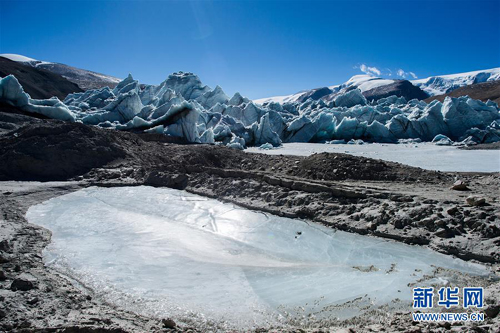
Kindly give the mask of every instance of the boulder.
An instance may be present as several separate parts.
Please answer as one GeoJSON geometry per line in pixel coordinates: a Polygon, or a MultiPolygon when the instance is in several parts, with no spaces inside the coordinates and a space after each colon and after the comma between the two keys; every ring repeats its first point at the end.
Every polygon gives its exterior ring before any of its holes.
{"type": "Polygon", "coordinates": [[[486,200],[483,198],[475,196],[470,196],[466,198],[466,201],[469,206],[482,206],[486,204],[486,200]]]}
{"type": "Polygon", "coordinates": [[[10,287],[11,290],[14,291],[26,291],[31,290],[36,288],[35,283],[32,281],[27,279],[17,278],[15,279],[14,279],[10,287]]]}
{"type": "Polygon", "coordinates": [[[144,182],[146,186],[147,185],[157,187],[166,187],[176,189],[181,189],[181,190],[186,188],[188,183],[188,179],[187,175],[183,174],[172,173],[168,173],[160,171],[151,171],[147,177],[144,182]]]}
{"type": "Polygon", "coordinates": [[[452,190],[461,191],[468,191],[470,190],[465,182],[461,180],[457,180],[453,185],[451,188],[452,190]]]}

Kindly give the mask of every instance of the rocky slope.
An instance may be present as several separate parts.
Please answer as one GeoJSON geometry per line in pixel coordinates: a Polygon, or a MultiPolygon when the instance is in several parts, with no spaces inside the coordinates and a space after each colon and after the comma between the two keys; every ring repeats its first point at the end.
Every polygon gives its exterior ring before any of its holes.
{"type": "Polygon", "coordinates": [[[4,77],[11,74],[15,76],[22,85],[24,89],[32,98],[39,99],[47,99],[55,96],[62,100],[70,93],[80,92],[83,90],[76,84],[69,81],[60,75],[44,69],[35,67],[27,66],[17,62],[10,60],[6,58],[0,57],[0,77],[4,77]]]}
{"type": "Polygon", "coordinates": [[[400,97],[404,97],[407,101],[414,99],[423,100],[427,98],[429,95],[419,88],[413,85],[407,80],[395,80],[394,83],[374,88],[367,91],[363,92],[363,94],[367,100],[372,101],[376,101],[380,99],[389,97],[394,95],[400,97]]]}
{"type": "Polygon", "coordinates": [[[45,70],[61,76],[74,83],[79,86],[82,90],[97,89],[107,86],[108,87],[113,88],[121,81],[118,78],[111,76],[87,70],[74,67],[64,64],[38,60],[15,54],[0,54],[1,57],[14,61],[21,65],[45,70]]]}
{"type": "Polygon", "coordinates": [[[433,100],[437,100],[443,102],[446,97],[451,97],[468,96],[474,99],[480,100],[485,102],[489,100],[495,102],[500,106],[500,81],[493,81],[489,82],[486,82],[474,84],[458,88],[446,94],[433,96],[424,100],[428,103],[432,102],[433,100]]]}
{"type": "Polygon", "coordinates": [[[78,85],[82,90],[97,89],[101,88],[106,87],[114,88],[120,81],[120,79],[106,75],[91,71],[74,67],[68,65],[57,63],[47,63],[36,66],[60,75],[64,77],[70,81],[78,85]]]}

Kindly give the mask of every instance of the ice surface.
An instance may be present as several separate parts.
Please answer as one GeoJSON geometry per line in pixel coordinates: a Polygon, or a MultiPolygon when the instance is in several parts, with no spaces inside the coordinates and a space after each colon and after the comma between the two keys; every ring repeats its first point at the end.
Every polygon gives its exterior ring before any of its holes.
{"type": "Polygon", "coordinates": [[[484,267],[439,254],[427,249],[333,230],[316,224],[254,212],[182,191],[142,187],[90,188],[55,198],[30,208],[27,213],[28,220],[52,231],[51,242],[44,252],[45,263],[90,287],[107,300],[131,310],[161,317],[172,317],[177,321],[225,322],[228,327],[248,328],[276,323],[293,323],[349,317],[383,305],[385,311],[391,308],[408,308],[411,303],[411,286],[419,280],[418,285],[427,285],[440,280],[454,281],[456,274],[488,274],[484,267]],[[435,266],[459,271],[443,271],[434,276],[435,266]]]}
{"type": "Polygon", "coordinates": [[[262,150],[255,147],[247,148],[247,152],[277,155],[279,154],[288,155],[308,156],[317,153],[325,152],[334,153],[345,153],[353,155],[402,163],[408,165],[430,170],[468,172],[500,172],[500,150],[464,150],[454,146],[437,146],[432,143],[383,144],[368,144],[358,145],[342,144],[342,141],[336,141],[335,144],[293,143],[285,143],[282,148],[270,150],[262,150]]]}

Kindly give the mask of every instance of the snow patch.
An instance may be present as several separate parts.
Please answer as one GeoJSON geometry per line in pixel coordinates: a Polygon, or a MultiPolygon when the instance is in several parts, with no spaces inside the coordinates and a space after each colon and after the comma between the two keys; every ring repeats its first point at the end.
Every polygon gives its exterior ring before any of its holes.
{"type": "Polygon", "coordinates": [[[17,54],[0,54],[0,56],[8,59],[13,61],[20,62],[37,62],[40,61],[32,58],[17,54]]]}

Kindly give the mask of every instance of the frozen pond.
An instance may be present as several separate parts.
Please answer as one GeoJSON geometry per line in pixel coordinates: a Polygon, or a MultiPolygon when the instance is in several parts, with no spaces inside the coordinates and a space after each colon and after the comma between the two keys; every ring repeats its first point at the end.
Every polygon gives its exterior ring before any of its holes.
{"type": "Polygon", "coordinates": [[[278,217],[248,210],[178,190],[143,187],[89,188],[55,198],[30,208],[27,214],[28,220],[53,231],[52,241],[43,254],[45,263],[93,289],[108,301],[140,313],[162,317],[172,317],[178,322],[217,323],[240,328],[263,327],[273,323],[291,323],[349,317],[372,308],[408,308],[411,303],[411,287],[445,283],[464,273],[487,274],[485,267],[442,255],[427,249],[369,237],[346,233],[298,220],[278,217]],[[436,266],[456,270],[444,270],[437,276],[433,275],[436,266]]]}
{"type": "Polygon", "coordinates": [[[254,147],[246,149],[247,152],[254,152],[277,155],[281,154],[288,155],[308,156],[314,153],[320,153],[324,152],[335,153],[345,153],[353,155],[402,163],[408,165],[431,170],[469,172],[500,172],[500,150],[465,150],[452,146],[439,146],[432,143],[396,144],[378,144],[380,143],[358,145],[354,144],[327,144],[305,143],[287,143],[281,148],[269,150],[265,150],[254,147]]]}

